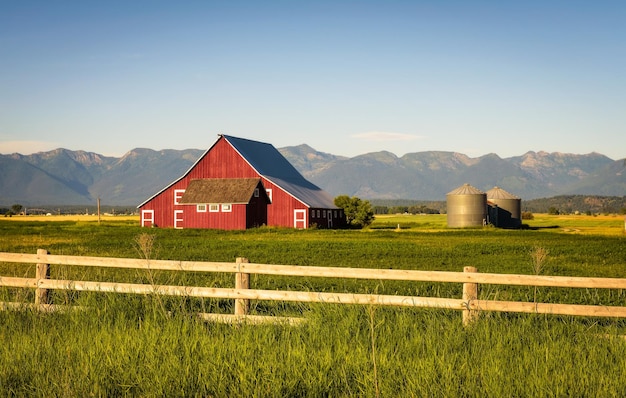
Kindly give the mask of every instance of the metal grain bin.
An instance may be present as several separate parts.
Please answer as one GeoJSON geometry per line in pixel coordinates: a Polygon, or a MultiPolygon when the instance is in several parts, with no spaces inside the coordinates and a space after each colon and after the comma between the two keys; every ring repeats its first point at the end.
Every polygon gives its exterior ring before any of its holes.
{"type": "Polygon", "coordinates": [[[460,187],[450,192],[446,195],[447,201],[447,221],[448,227],[459,227],[482,226],[486,223],[487,215],[487,201],[486,194],[478,189],[469,184],[465,184],[460,187]]]}
{"type": "Polygon", "coordinates": [[[522,224],[521,219],[521,199],[518,197],[496,186],[492,189],[486,192],[489,209],[489,221],[497,227],[504,228],[520,228],[522,224]]]}

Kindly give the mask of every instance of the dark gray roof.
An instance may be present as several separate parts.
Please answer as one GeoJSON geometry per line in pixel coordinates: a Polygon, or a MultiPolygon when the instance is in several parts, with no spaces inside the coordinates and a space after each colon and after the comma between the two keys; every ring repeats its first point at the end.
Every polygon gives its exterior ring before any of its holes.
{"type": "Polygon", "coordinates": [[[217,178],[215,179],[195,179],[190,181],[185,192],[180,200],[181,204],[234,203],[249,203],[256,189],[260,182],[260,178],[249,178],[221,179],[217,178]]]}
{"type": "Polygon", "coordinates": [[[334,200],[330,194],[305,179],[273,145],[256,141],[224,135],[223,136],[259,174],[281,188],[294,197],[310,207],[315,208],[337,208],[334,203],[334,200]]]}

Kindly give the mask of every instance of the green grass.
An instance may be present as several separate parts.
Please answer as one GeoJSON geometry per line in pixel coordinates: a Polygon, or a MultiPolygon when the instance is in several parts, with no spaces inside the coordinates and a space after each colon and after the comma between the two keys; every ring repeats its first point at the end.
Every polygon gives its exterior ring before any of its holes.
{"type": "Polygon", "coordinates": [[[147,299],[140,305],[110,301],[102,310],[92,313],[43,315],[29,312],[0,312],[2,348],[0,352],[0,382],[6,395],[83,397],[88,396],[298,396],[376,396],[377,389],[381,396],[455,397],[460,396],[618,396],[626,387],[626,342],[616,336],[616,326],[585,323],[567,318],[494,315],[482,319],[470,328],[464,328],[457,317],[441,311],[375,309],[372,324],[366,307],[319,306],[305,312],[308,322],[299,327],[204,324],[183,313],[166,318],[147,299]]]}
{"type": "MultiPolygon", "coordinates": [[[[298,315],[308,321],[299,327],[276,325],[227,325],[199,322],[193,315],[196,311],[232,313],[232,301],[128,295],[53,292],[52,301],[83,306],[94,310],[51,314],[38,313],[29,310],[0,312],[0,396],[246,396],[384,396],[453,397],[462,396],[620,396],[626,389],[626,342],[620,335],[625,334],[626,320],[486,313],[470,328],[463,327],[459,311],[263,302],[252,302],[253,314],[298,315]]],[[[397,218],[379,218],[370,229],[359,231],[292,230],[267,228],[236,232],[193,230],[140,229],[134,220],[98,223],[74,221],[45,222],[0,220],[0,251],[34,253],[41,247],[55,254],[140,258],[134,239],[143,232],[155,235],[155,258],[234,262],[236,257],[245,257],[255,263],[460,271],[469,264],[484,272],[533,274],[532,251],[539,246],[549,252],[543,274],[615,277],[626,278],[626,236],[612,230],[623,227],[623,220],[536,218],[525,231],[482,228],[452,230],[445,227],[445,216],[413,216],[397,230],[397,218]],[[569,231],[588,227],[587,232],[569,231]]],[[[252,276],[252,288],[427,295],[460,298],[461,285],[264,276],[252,276]]],[[[234,287],[234,275],[177,274],[162,272],[151,275],[133,270],[104,270],[65,266],[52,266],[52,277],[234,287]]],[[[480,298],[532,301],[536,293],[539,301],[613,305],[626,305],[626,292],[589,289],[556,289],[524,287],[481,286],[480,298]]],[[[34,276],[34,265],[0,264],[0,276],[34,276]]],[[[2,289],[0,301],[33,302],[33,293],[20,289],[2,289]]]]}

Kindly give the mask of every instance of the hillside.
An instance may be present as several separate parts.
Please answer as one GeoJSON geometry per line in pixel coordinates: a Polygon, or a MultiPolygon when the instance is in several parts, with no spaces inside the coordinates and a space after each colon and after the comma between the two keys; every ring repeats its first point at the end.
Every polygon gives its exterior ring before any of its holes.
{"type": "Polygon", "coordinates": [[[582,155],[540,152],[529,152],[521,156],[503,159],[493,153],[473,159],[461,153],[432,151],[413,153],[398,157],[388,152],[378,152],[347,158],[318,153],[308,146],[287,147],[280,150],[286,158],[299,167],[304,176],[334,195],[347,194],[369,199],[392,199],[445,200],[446,193],[467,182],[484,191],[499,186],[525,200],[559,195],[592,194],[611,196],[622,196],[626,191],[626,160],[616,161],[597,153],[582,155]],[[310,159],[306,164],[303,159],[310,159]]]}
{"type": "MultiPolygon", "coordinates": [[[[495,154],[472,158],[460,153],[436,151],[412,153],[399,157],[389,152],[374,152],[350,158],[319,152],[307,145],[278,149],[305,177],[334,196],[345,194],[371,200],[404,200],[445,201],[446,193],[467,182],[484,191],[497,185],[526,200],[564,195],[588,195],[623,196],[626,192],[626,160],[615,161],[601,154],[593,153],[583,155],[539,152],[529,152],[518,157],[502,158],[495,154]]],[[[95,153],[61,149],[29,155],[0,155],[0,205],[7,206],[17,203],[27,206],[52,205],[93,205],[99,197],[103,204],[114,206],[136,206],[187,171],[204,151],[197,149],[157,151],[138,147],[119,158],[103,156],[95,153]]]]}

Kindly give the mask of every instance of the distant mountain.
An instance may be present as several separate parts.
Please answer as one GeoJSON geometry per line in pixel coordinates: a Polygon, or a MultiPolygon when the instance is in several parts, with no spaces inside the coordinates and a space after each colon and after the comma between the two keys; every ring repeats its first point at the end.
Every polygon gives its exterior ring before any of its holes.
{"type": "Polygon", "coordinates": [[[201,155],[204,151],[195,149],[154,151],[150,149],[133,149],[121,158],[107,157],[89,152],[59,149],[51,151],[27,155],[14,154],[10,155],[0,155],[0,204],[9,205],[16,203],[29,206],[40,205],[69,205],[94,204],[100,197],[102,202],[111,205],[130,205],[135,206],[176,178],[180,177],[201,155]]]}
{"type": "Polygon", "coordinates": [[[445,200],[446,194],[466,182],[484,191],[498,186],[524,199],[529,199],[568,194],[589,194],[613,196],[626,196],[626,160],[615,161],[601,154],[593,153],[582,155],[540,152],[528,152],[521,156],[502,159],[494,153],[473,159],[461,153],[434,151],[411,153],[400,157],[385,151],[365,154],[351,158],[339,157],[317,152],[306,145],[279,149],[281,153],[299,169],[303,175],[335,196],[341,194],[355,195],[367,199],[396,199],[445,200]]]}
{"type": "MultiPolygon", "coordinates": [[[[525,200],[562,195],[585,194],[589,195],[626,196],[626,160],[616,161],[597,153],[583,155],[539,152],[529,152],[523,155],[504,159],[495,154],[472,158],[460,153],[435,151],[412,153],[400,157],[385,151],[365,154],[350,158],[319,152],[306,144],[278,149],[305,177],[334,196],[342,194],[355,195],[364,199],[401,199],[445,201],[446,194],[466,182],[485,191],[497,185],[525,200]]],[[[120,158],[103,156],[95,153],[61,149],[29,155],[0,155],[0,205],[7,206],[17,203],[27,206],[48,205],[93,205],[100,197],[103,204],[114,206],[136,206],[185,173],[205,151],[197,149],[156,151],[137,147],[120,158]]]]}

